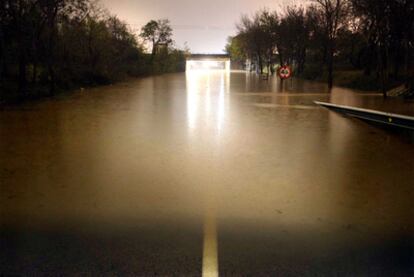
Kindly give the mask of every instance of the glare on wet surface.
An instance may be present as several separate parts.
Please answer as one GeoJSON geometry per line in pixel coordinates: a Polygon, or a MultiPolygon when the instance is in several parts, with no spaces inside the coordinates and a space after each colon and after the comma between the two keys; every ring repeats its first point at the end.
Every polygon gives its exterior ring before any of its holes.
{"type": "MultiPolygon", "coordinates": [[[[54,245],[63,245],[76,254],[78,247],[71,242],[79,237],[101,239],[91,246],[87,242],[78,248],[96,249],[82,258],[61,259],[77,265],[73,272],[88,272],[87,260],[95,260],[95,273],[176,274],[200,275],[205,264],[204,255],[209,256],[213,261],[210,267],[224,275],[259,274],[301,275],[305,272],[385,274],[400,269],[403,274],[413,272],[413,252],[414,146],[398,135],[328,111],[313,104],[315,100],[409,114],[414,111],[414,104],[396,100],[385,100],[377,93],[359,93],[337,88],[330,95],[322,84],[294,80],[281,83],[275,79],[265,81],[252,74],[196,71],[185,74],[174,74],[145,78],[107,87],[90,89],[72,95],[15,107],[7,107],[0,111],[0,210],[2,229],[6,230],[5,245],[19,249],[2,255],[0,264],[8,272],[16,272],[12,260],[26,272],[33,268],[32,258],[50,248],[54,245]],[[25,248],[20,239],[31,235],[9,235],[22,232],[36,233],[25,248]],[[395,256],[402,264],[392,261],[384,267],[385,256],[395,256]],[[113,267],[99,269],[99,263],[109,262],[113,267]],[[40,243],[39,237],[47,238],[49,248],[40,243]],[[63,232],[69,239],[61,239],[63,232]]],[[[66,267],[57,266],[60,260],[45,260],[53,264],[45,269],[66,271],[66,267]]],[[[45,271],[40,265],[34,271],[45,271]]]]}

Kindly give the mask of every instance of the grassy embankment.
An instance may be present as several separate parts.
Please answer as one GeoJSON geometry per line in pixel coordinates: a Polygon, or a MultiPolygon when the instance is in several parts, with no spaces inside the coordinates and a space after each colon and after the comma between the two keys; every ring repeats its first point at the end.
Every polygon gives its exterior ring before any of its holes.
{"type": "MultiPolygon", "coordinates": [[[[334,85],[340,87],[369,92],[376,91],[380,92],[381,88],[380,82],[377,76],[373,72],[370,76],[365,75],[363,70],[351,69],[338,69],[334,71],[334,85]]],[[[319,81],[322,82],[326,82],[327,78],[327,74],[325,71],[323,74],[319,75],[311,70],[309,70],[304,72],[300,77],[309,80],[319,81]]],[[[399,86],[404,84],[407,80],[402,75],[398,78],[389,78],[388,83],[388,89],[392,89],[399,86]]]]}

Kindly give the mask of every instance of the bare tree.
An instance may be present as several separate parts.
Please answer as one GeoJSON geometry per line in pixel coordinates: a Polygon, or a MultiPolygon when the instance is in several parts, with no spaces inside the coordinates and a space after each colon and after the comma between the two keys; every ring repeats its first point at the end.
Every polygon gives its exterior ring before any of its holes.
{"type": "Polygon", "coordinates": [[[274,15],[264,10],[258,12],[252,17],[242,16],[240,21],[237,25],[238,33],[238,38],[240,41],[241,45],[248,57],[257,63],[261,75],[264,71],[264,65],[268,66],[269,58],[273,52],[275,40],[273,39],[271,29],[275,26],[271,25],[274,23],[272,16],[274,15]]]}
{"type": "MultiPolygon", "coordinates": [[[[376,61],[377,71],[381,86],[381,90],[385,97],[389,85],[390,73],[390,67],[394,65],[393,74],[394,79],[398,81],[400,67],[402,67],[407,80],[407,84],[412,87],[412,76],[413,72],[410,72],[414,43],[413,39],[414,31],[414,2],[411,0],[351,0],[352,5],[355,13],[360,19],[365,31],[365,35],[370,45],[371,52],[377,56],[376,61]]],[[[371,59],[367,66],[371,66],[372,61],[371,59]]]]}
{"type": "Polygon", "coordinates": [[[172,43],[172,29],[170,23],[168,19],[162,19],[157,21],[153,20],[150,21],[142,28],[140,36],[146,41],[151,42],[152,46],[152,56],[155,56],[158,46],[162,44],[168,45],[168,44],[172,43]]]}
{"type": "Polygon", "coordinates": [[[327,47],[327,56],[326,58],[328,70],[328,85],[331,90],[333,83],[333,72],[334,58],[337,36],[338,38],[338,32],[341,27],[343,27],[348,11],[349,5],[347,0],[314,0],[321,9],[323,17],[322,18],[322,26],[326,37],[327,47]]]}
{"type": "Polygon", "coordinates": [[[310,29],[305,9],[302,7],[291,6],[293,7],[288,7],[280,22],[278,34],[280,38],[278,44],[279,56],[283,53],[287,63],[295,63],[297,66],[296,70],[298,74],[301,74],[304,70],[306,58],[306,52],[308,47],[310,34],[310,29]]]}

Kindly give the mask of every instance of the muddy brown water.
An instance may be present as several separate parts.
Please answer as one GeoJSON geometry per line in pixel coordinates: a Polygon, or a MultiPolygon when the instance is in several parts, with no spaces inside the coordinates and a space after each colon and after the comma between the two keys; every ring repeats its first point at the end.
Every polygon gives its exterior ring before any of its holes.
{"type": "Polygon", "coordinates": [[[353,276],[357,275],[408,276],[414,274],[414,144],[397,133],[331,112],[312,104],[315,100],[414,115],[414,103],[398,99],[384,99],[378,93],[363,93],[336,88],[329,94],[323,84],[295,80],[282,83],[275,79],[264,81],[256,76],[242,72],[192,72],[185,74],[172,74],[134,80],[116,85],[89,89],[69,95],[22,105],[5,107],[0,110],[0,197],[1,235],[0,274],[77,275],[201,275],[203,260],[203,226],[206,216],[215,220],[219,274],[225,276],[280,276],[326,275],[353,276]]]}

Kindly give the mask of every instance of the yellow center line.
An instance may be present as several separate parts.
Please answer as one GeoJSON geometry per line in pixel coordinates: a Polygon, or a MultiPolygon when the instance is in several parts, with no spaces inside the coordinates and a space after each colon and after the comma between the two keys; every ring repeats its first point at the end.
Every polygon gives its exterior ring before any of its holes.
{"type": "Polygon", "coordinates": [[[204,231],[203,254],[202,277],[218,277],[218,260],[217,237],[217,230],[215,214],[213,213],[208,213],[205,218],[204,225],[204,231]]]}

